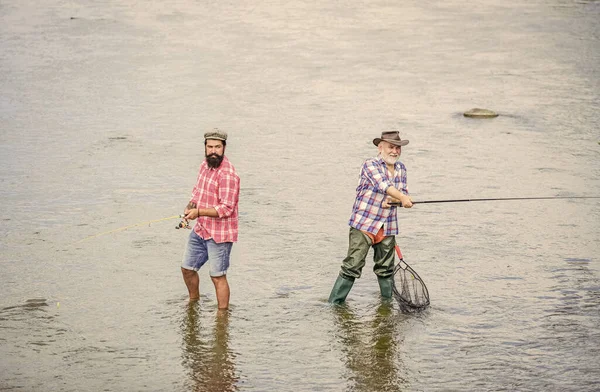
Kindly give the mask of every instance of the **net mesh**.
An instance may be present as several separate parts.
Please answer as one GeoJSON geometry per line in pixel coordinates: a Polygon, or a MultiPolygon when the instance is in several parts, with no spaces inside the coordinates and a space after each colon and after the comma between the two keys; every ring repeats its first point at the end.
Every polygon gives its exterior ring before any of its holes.
{"type": "Polygon", "coordinates": [[[401,258],[395,268],[393,284],[393,294],[402,309],[408,311],[414,311],[424,309],[430,304],[429,295],[426,285],[417,273],[401,258]]]}

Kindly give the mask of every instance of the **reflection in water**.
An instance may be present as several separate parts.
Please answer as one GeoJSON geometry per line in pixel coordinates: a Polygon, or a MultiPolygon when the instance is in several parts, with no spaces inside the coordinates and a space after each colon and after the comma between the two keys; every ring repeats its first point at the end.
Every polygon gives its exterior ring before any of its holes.
{"type": "MultiPolygon", "coordinates": [[[[49,305],[47,299],[27,299],[24,304],[14,305],[6,307],[0,309],[0,330],[3,332],[0,335],[0,347],[5,342],[10,341],[39,353],[43,347],[49,346],[57,341],[59,337],[65,333],[66,329],[59,325],[54,315],[50,314],[48,310],[49,305]],[[22,333],[25,328],[28,333],[22,333]]],[[[0,349],[0,357],[11,354],[0,349]]]]}
{"type": "Polygon", "coordinates": [[[200,314],[200,302],[190,302],[187,308],[187,312],[181,325],[181,329],[183,341],[183,364],[189,371],[190,381],[185,384],[192,384],[187,390],[202,392],[207,391],[224,392],[237,390],[236,384],[238,379],[235,374],[233,355],[229,349],[228,344],[229,337],[228,332],[229,314],[227,310],[221,310],[216,313],[213,331],[205,325],[201,325],[200,314]]]}
{"type": "MultiPolygon", "coordinates": [[[[568,347],[580,346],[585,347],[592,341],[600,342],[600,331],[596,328],[589,328],[586,323],[579,321],[591,316],[597,320],[600,315],[600,282],[593,270],[588,269],[591,259],[566,259],[568,264],[552,271],[555,284],[550,290],[557,295],[552,307],[548,311],[543,324],[548,330],[555,345],[559,344],[568,347]]],[[[600,351],[595,344],[590,350],[596,353],[600,353],[600,351]]],[[[565,350],[571,355],[572,350],[565,350]]]]}
{"type": "Polygon", "coordinates": [[[399,342],[395,334],[395,326],[397,321],[391,303],[382,303],[377,309],[374,319],[363,321],[359,320],[351,309],[346,306],[334,308],[336,320],[346,356],[346,365],[349,371],[348,379],[350,384],[349,391],[393,391],[397,392],[408,388],[407,380],[403,379],[400,374],[401,368],[398,353],[399,342]]]}

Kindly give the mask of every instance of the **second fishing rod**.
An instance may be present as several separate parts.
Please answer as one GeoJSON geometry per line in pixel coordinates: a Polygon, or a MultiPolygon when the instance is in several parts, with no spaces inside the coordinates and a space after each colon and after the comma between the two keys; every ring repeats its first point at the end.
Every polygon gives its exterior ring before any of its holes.
{"type": "MultiPolygon", "coordinates": [[[[412,202],[413,205],[418,204],[450,203],[466,202],[499,201],[505,201],[528,200],[541,200],[564,199],[600,199],[600,196],[550,196],[548,197],[517,197],[495,198],[480,198],[458,199],[435,200],[415,201],[412,202]]],[[[402,202],[392,202],[388,205],[393,206],[402,207],[402,202]]]]}

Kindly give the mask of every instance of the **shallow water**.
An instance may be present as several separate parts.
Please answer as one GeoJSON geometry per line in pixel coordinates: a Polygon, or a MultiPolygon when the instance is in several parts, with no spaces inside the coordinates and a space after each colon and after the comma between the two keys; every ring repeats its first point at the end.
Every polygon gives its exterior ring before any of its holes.
{"type": "Polygon", "coordinates": [[[400,211],[401,234],[397,238],[406,259],[427,282],[433,305],[422,314],[408,315],[379,301],[377,283],[368,263],[343,308],[332,308],[325,303],[347,248],[347,224],[361,161],[376,153],[371,141],[384,129],[397,129],[411,143],[402,151],[414,200],[508,197],[600,196],[599,1],[505,2],[370,2],[313,4],[305,1],[249,3],[148,2],[133,4],[114,0],[95,5],[74,1],[0,1],[0,197],[0,390],[305,391],[422,391],[447,390],[591,391],[600,389],[600,331],[599,202],[594,199],[427,204],[400,211]],[[242,177],[240,240],[234,247],[229,278],[233,293],[230,314],[219,314],[206,270],[201,275],[201,303],[188,305],[178,266],[188,231],[174,229],[177,219],[147,223],[179,214],[187,202],[202,155],[202,132],[213,125],[230,131],[227,153],[242,177]],[[461,113],[474,107],[490,108],[501,115],[491,120],[467,119],[461,113]]]}

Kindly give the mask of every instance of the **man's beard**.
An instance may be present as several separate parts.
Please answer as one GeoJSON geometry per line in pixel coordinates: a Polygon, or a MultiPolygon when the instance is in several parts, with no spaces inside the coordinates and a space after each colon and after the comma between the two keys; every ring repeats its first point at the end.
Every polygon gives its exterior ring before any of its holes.
{"type": "Polygon", "coordinates": [[[388,164],[393,165],[399,160],[400,156],[398,155],[397,157],[393,157],[390,155],[383,152],[381,152],[381,156],[385,163],[388,164]]]}
{"type": "Polygon", "coordinates": [[[224,156],[213,153],[214,154],[207,155],[206,157],[207,165],[211,168],[218,168],[221,164],[223,160],[224,156]]]}

